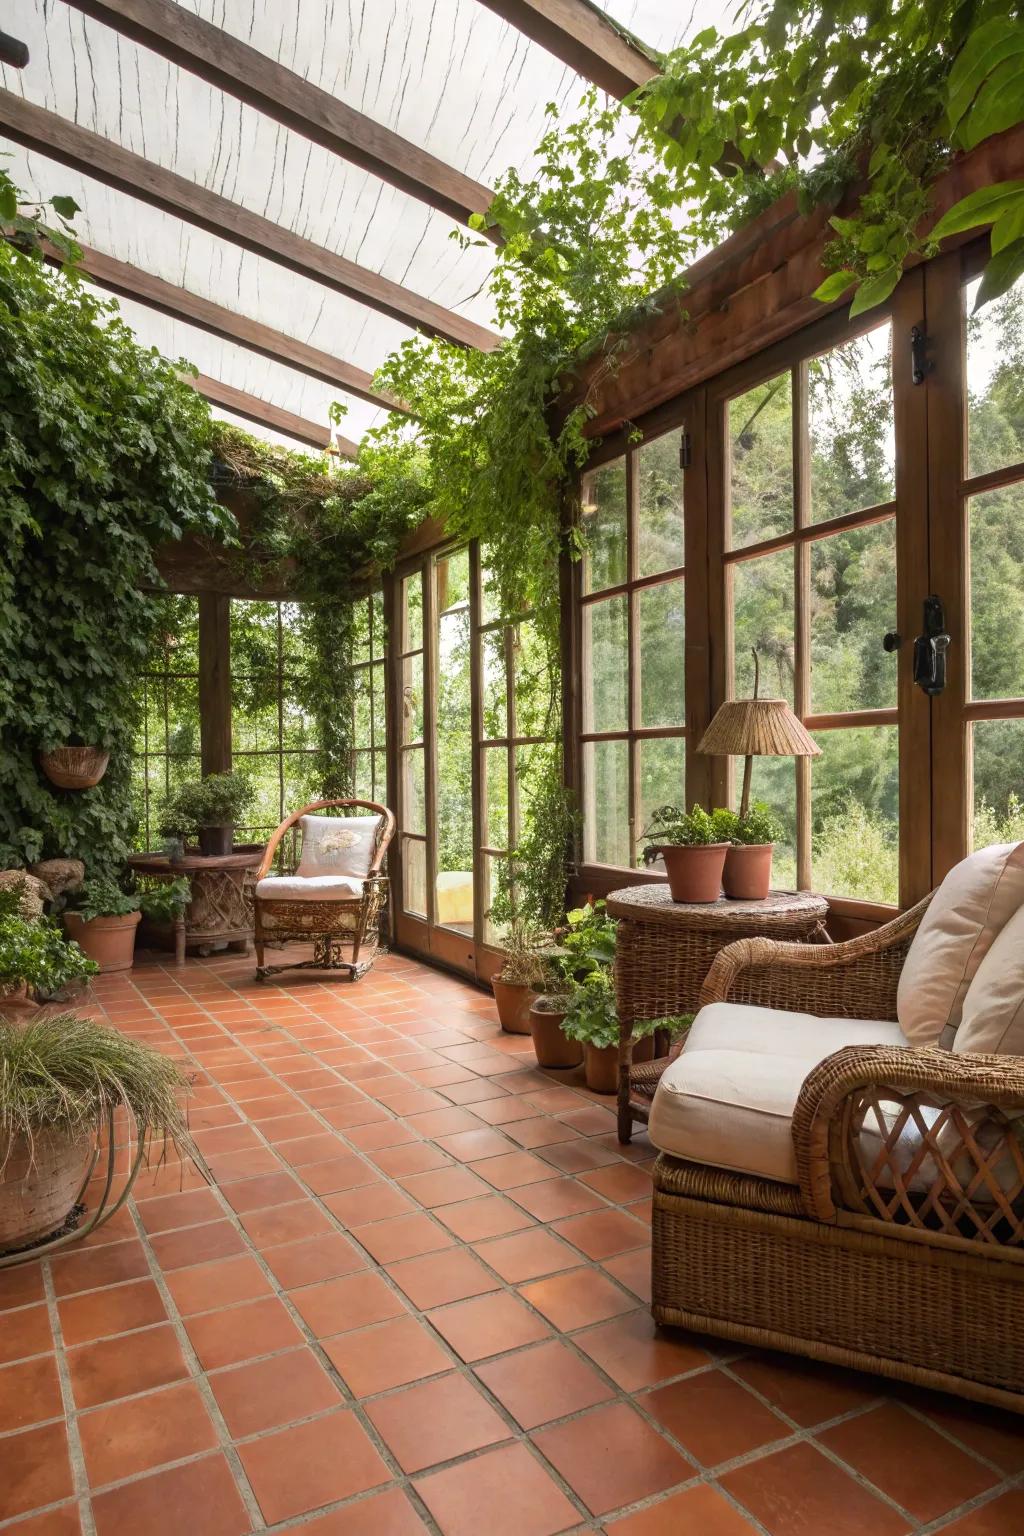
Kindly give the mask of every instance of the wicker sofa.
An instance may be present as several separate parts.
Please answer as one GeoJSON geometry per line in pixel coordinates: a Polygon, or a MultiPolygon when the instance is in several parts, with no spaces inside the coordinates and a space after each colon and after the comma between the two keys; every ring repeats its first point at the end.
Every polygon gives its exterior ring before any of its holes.
{"type": "Polygon", "coordinates": [[[669,1083],[659,1085],[651,1117],[651,1137],[661,1150],[654,1172],[652,1316],[659,1322],[872,1371],[1024,1412],[1024,1056],[968,1053],[898,1042],[897,989],[906,958],[931,897],[883,928],[831,948],[744,939],[722,950],[708,973],[692,1039],[670,1072],[701,1071],[692,1051],[713,1045],[731,1019],[734,1067],[744,1076],[743,1031],[752,1047],[753,1112],[771,1116],[771,1047],[785,1018],[792,1037],[815,1028],[818,1060],[808,1070],[783,1126],[787,1142],[759,1122],[722,1124],[700,1103],[688,1122],[669,1113],[669,1083]],[[759,1041],[749,1033],[758,1021],[768,1037],[759,1041]]]}

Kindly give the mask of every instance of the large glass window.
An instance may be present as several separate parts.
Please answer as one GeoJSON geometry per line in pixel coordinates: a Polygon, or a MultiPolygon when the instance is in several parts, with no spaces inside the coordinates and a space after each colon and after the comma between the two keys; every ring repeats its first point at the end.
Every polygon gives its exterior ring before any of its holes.
{"type": "Polygon", "coordinates": [[[195,597],[176,596],[162,599],[161,618],[146,670],[141,677],[138,690],[141,720],[133,760],[133,794],[138,823],[136,841],[140,850],[159,846],[158,829],[161,805],[181,783],[201,776],[201,754],[198,685],[198,603],[195,597]]]}
{"type": "Polygon", "coordinates": [[[231,600],[232,764],[251,779],[257,793],[246,822],[236,827],[236,841],[261,842],[266,840],[287,814],[320,795],[315,723],[304,703],[308,658],[298,605],[293,603],[231,600]]]}
{"type": "Polygon", "coordinates": [[[382,594],[377,591],[355,604],[355,629],[353,649],[353,713],[351,777],[355,797],[380,803],[386,802],[385,626],[382,594]]]}

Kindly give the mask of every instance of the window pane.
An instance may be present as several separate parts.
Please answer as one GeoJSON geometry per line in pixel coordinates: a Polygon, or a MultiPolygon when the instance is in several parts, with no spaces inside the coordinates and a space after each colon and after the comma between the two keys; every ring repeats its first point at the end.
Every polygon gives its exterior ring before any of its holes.
{"type": "Polygon", "coordinates": [[[403,675],[403,707],[402,738],[404,742],[421,741],[423,737],[424,711],[423,688],[423,655],[419,654],[404,658],[402,663],[403,675]]]}
{"type": "Polygon", "coordinates": [[[546,652],[533,622],[523,621],[514,628],[513,660],[515,677],[516,736],[549,736],[557,723],[551,717],[552,699],[551,679],[546,661],[546,652]]]}
{"type": "Polygon", "coordinates": [[[586,605],[583,610],[583,708],[584,730],[598,732],[625,729],[627,725],[628,665],[627,621],[627,600],[625,595],[586,605]]]}
{"type": "Polygon", "coordinates": [[[584,824],[584,856],[587,861],[628,867],[630,862],[628,766],[628,749],[626,741],[585,742],[582,752],[584,824]]]}
{"type": "Polygon", "coordinates": [[[820,732],[815,737],[823,756],[812,760],[812,864],[814,889],[829,894],[893,903],[898,901],[898,736],[897,727],[871,727],[820,732]]]}
{"type": "Polygon", "coordinates": [[[897,699],[897,654],[884,651],[881,637],[896,626],[896,571],[895,520],[815,541],[811,546],[811,692],[813,713],[834,713],[848,710],[894,707],[897,699]]]}
{"type": "Polygon", "coordinates": [[[371,684],[373,692],[373,745],[379,747],[384,744],[386,737],[385,671],[383,663],[376,663],[371,670],[371,684]]]}
{"type": "Polygon", "coordinates": [[[482,753],[484,783],[483,788],[484,820],[482,831],[482,846],[503,850],[509,847],[508,804],[508,748],[486,748],[482,753]]]}
{"type": "Polygon", "coordinates": [[[368,751],[356,751],[354,755],[353,789],[356,799],[374,800],[373,787],[372,754],[368,751]]]}
{"type": "Polygon", "coordinates": [[[374,793],[372,797],[376,803],[386,804],[388,799],[386,753],[382,751],[376,751],[372,754],[373,760],[374,793]]]}
{"type": "Polygon", "coordinates": [[[974,804],[972,846],[978,848],[998,843],[1024,840],[1024,719],[976,722],[971,728],[973,752],[974,804]]]}
{"type": "Polygon", "coordinates": [[[508,730],[506,673],[503,629],[485,631],[481,636],[483,725],[483,734],[486,739],[505,738],[508,730]]]}
{"type": "Polygon", "coordinates": [[[488,914],[497,897],[499,888],[498,883],[500,871],[505,860],[491,855],[483,855],[484,905],[485,914],[484,923],[484,942],[492,944],[500,944],[504,931],[504,926],[494,924],[488,914]]]}
{"type": "Polygon", "coordinates": [[[370,631],[370,612],[368,600],[360,598],[353,606],[354,629],[353,638],[353,664],[359,664],[369,661],[371,656],[370,631]]]}
{"type": "Polygon", "coordinates": [[[640,724],[644,726],[681,725],[684,721],[684,584],[682,579],[638,590],[636,598],[639,633],[640,697],[640,724]]]}
{"type": "Polygon", "coordinates": [[[637,520],[637,575],[646,577],[684,564],[683,477],[680,461],[681,432],[675,431],[641,446],[636,453],[638,497],[637,520]]]}
{"type": "Polygon", "coordinates": [[[408,838],[403,838],[403,871],[404,881],[403,904],[406,911],[426,918],[426,843],[408,838]]]}
{"type": "Polygon", "coordinates": [[[437,630],[437,707],[436,726],[437,778],[435,793],[438,847],[437,882],[437,918],[444,925],[462,927],[473,922],[473,833],[470,611],[468,597],[469,573],[468,552],[460,551],[435,565],[438,607],[437,630]]]}
{"type": "Polygon", "coordinates": [[[1020,599],[1024,586],[1024,484],[1016,484],[972,498],[968,504],[971,612],[971,689],[974,698],[1004,698],[1024,696],[1024,602],[1020,599]]]}
{"type": "Polygon", "coordinates": [[[401,766],[402,770],[401,789],[402,794],[401,807],[403,830],[425,834],[426,830],[425,795],[425,758],[423,748],[405,749],[401,754],[401,766]]]}
{"type": "Polygon", "coordinates": [[[808,411],[811,459],[811,521],[818,522],[890,501],[895,497],[895,434],[891,368],[891,327],[889,323],[844,343],[808,364],[808,411]]]}
{"type": "Polygon", "coordinates": [[[549,744],[535,744],[516,748],[515,765],[519,841],[530,834],[538,817],[545,816],[547,803],[546,793],[553,775],[559,771],[560,752],[549,744]]]}
{"type": "Polygon", "coordinates": [[[785,373],[728,402],[731,478],[731,547],[739,548],[791,530],[793,521],[792,418],[790,373],[785,373]]]}
{"type": "Polygon", "coordinates": [[[594,471],[584,482],[582,527],[587,542],[583,561],[584,592],[597,591],[626,582],[627,568],[626,459],[621,458],[594,471]]]}
{"type": "Polygon", "coordinates": [[[976,315],[972,313],[981,279],[976,280],[964,288],[967,317],[968,473],[973,476],[1024,461],[1024,416],[1021,383],[1024,373],[1024,283],[1019,280],[1004,296],[984,306],[976,315]]]}
{"type": "MultiPolygon", "coordinates": [[[[783,825],[783,835],[774,846],[772,869],[772,888],[793,891],[797,885],[796,845],[797,833],[796,768],[792,758],[755,757],[752,764],[751,803],[764,802],[775,812],[783,825]]],[[[733,760],[733,804],[737,809],[741,802],[744,760],[736,756],[733,760]]]]}
{"type": "Polygon", "coordinates": [[[370,696],[370,671],[368,667],[355,670],[353,678],[353,700],[354,730],[353,743],[356,748],[369,748],[372,744],[370,696]]]}
{"type": "Polygon", "coordinates": [[[639,758],[640,832],[647,827],[655,809],[666,804],[685,805],[685,740],[681,738],[662,738],[658,739],[642,739],[638,745],[639,758]]]}
{"type": "Polygon", "coordinates": [[[402,580],[402,599],[403,625],[402,650],[407,651],[420,648],[423,642],[422,587],[422,575],[418,572],[402,580]]]}
{"type": "Polygon", "coordinates": [[[733,661],[733,693],[736,698],[752,697],[754,679],[753,648],[757,648],[760,664],[760,697],[784,697],[792,704],[794,697],[794,555],[791,549],[731,565],[734,632],[733,661]]]}
{"type": "Polygon", "coordinates": [[[371,654],[374,659],[383,658],[385,651],[385,626],[383,596],[382,592],[375,592],[370,597],[372,627],[372,637],[371,654]]]}

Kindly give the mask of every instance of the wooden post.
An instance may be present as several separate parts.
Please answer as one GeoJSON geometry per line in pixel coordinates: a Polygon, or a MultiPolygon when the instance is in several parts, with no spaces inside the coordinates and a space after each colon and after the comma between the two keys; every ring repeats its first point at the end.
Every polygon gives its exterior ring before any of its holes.
{"type": "Polygon", "coordinates": [[[232,729],[230,651],[230,598],[218,593],[200,593],[198,600],[199,695],[202,775],[231,771],[232,765],[232,729]]]}

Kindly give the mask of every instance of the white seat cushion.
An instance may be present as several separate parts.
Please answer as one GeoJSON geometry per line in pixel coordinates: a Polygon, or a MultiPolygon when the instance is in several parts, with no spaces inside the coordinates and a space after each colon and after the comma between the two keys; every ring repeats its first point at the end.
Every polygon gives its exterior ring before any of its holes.
{"type": "Polygon", "coordinates": [[[360,879],[347,876],[327,875],[305,876],[296,875],[282,877],[266,876],[256,884],[256,896],[272,900],[324,901],[361,898],[365,883],[360,879]]]}
{"type": "Polygon", "coordinates": [[[302,847],[297,873],[302,876],[345,876],[363,879],[368,875],[381,819],[380,815],[334,816],[305,815],[301,817],[302,847]]]}
{"type": "Polygon", "coordinates": [[[986,1053],[1024,1055],[1024,907],[1020,907],[995,939],[973,978],[964,1001],[961,1020],[953,1046],[954,1053],[986,1053]]]}
{"type": "Polygon", "coordinates": [[[897,1022],[824,1018],[739,1004],[717,1003],[704,1007],[694,1022],[682,1054],[671,1063],[660,1080],[652,1106],[649,1131],[653,1144],[672,1156],[791,1184],[798,1183],[792,1135],[792,1117],[802,1084],[812,1068],[843,1045],[908,1045],[897,1022]]]}

